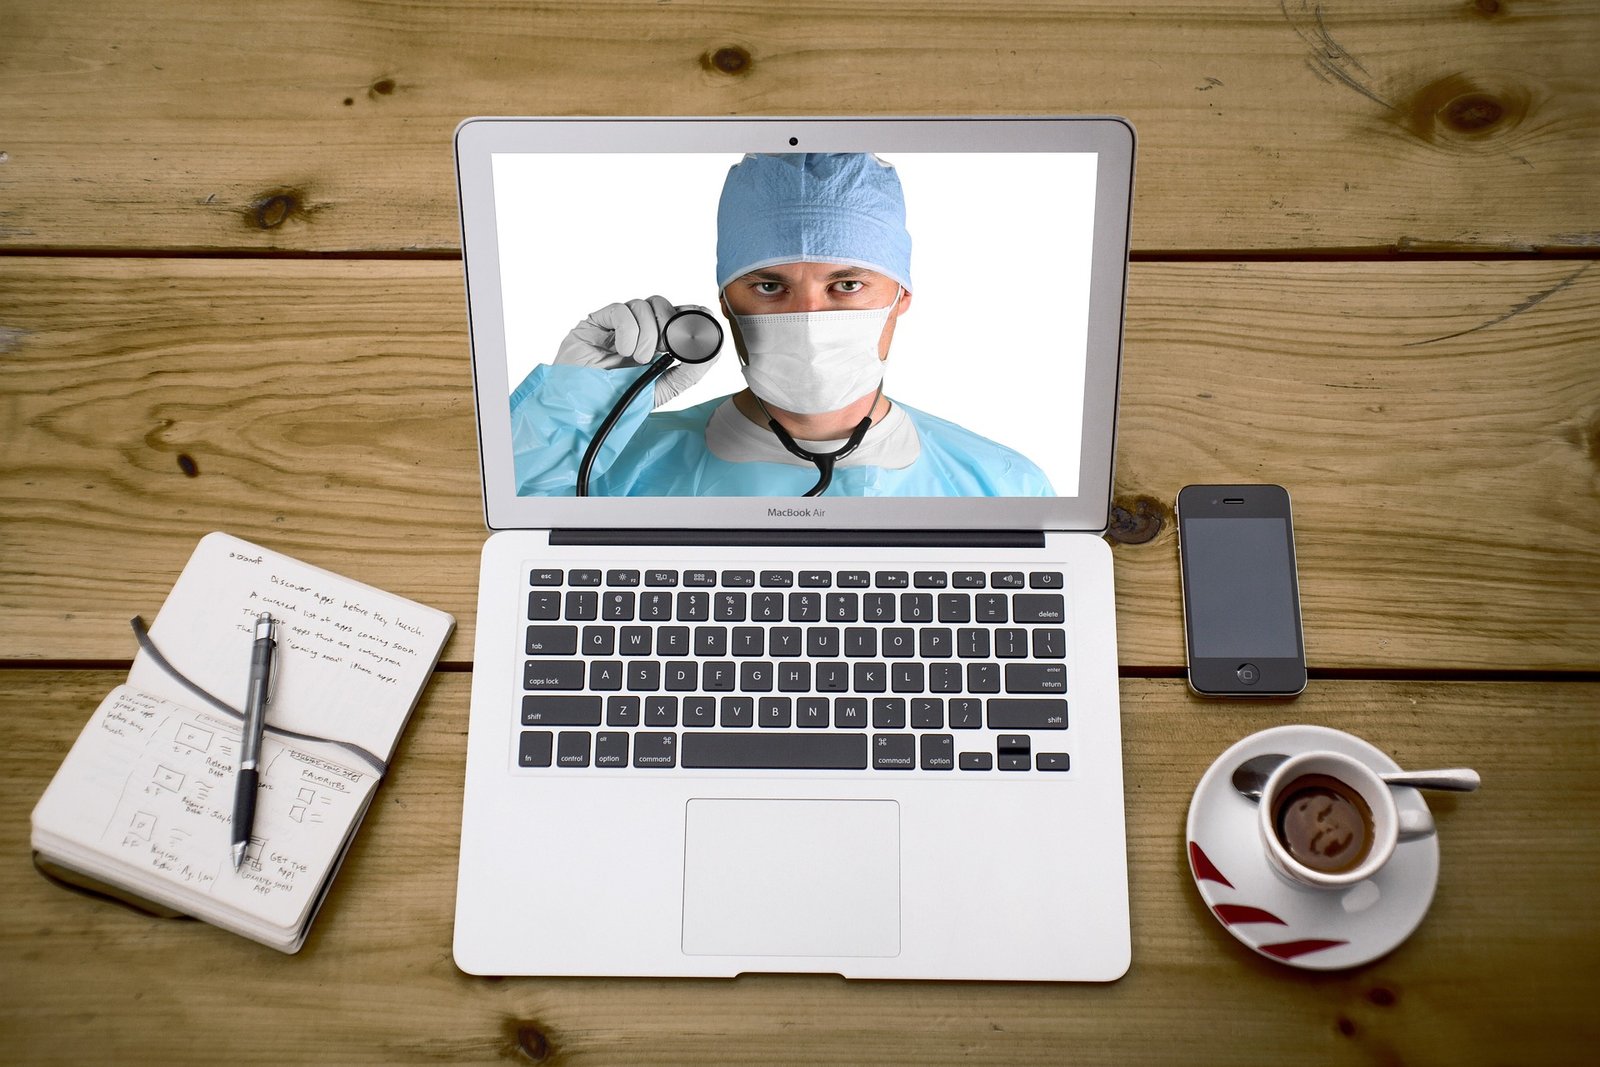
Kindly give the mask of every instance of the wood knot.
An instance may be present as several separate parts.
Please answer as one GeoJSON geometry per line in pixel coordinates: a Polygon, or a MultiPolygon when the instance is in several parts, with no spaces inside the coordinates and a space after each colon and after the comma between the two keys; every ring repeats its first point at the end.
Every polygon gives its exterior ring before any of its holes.
{"type": "MultiPolygon", "coordinates": [[[[1575,428],[1572,437],[1577,447],[1584,451],[1593,465],[1600,471],[1600,415],[1596,415],[1585,427],[1575,428]]],[[[4,351],[4,347],[0,345],[0,351],[4,351]]]]}
{"type": "Polygon", "coordinates": [[[1502,5],[1499,0],[1475,0],[1471,7],[1477,14],[1487,17],[1492,17],[1502,13],[1502,5]]]}
{"type": "Polygon", "coordinates": [[[1443,110],[1443,121],[1456,130],[1466,133],[1476,133],[1481,132],[1501,121],[1505,114],[1505,106],[1493,97],[1483,94],[1470,94],[1451,101],[1443,110]]]}
{"type": "Polygon", "coordinates": [[[1383,986],[1376,986],[1368,991],[1367,998],[1370,1003],[1380,1007],[1392,1007],[1397,1001],[1397,994],[1392,990],[1383,986]]]}
{"type": "Polygon", "coordinates": [[[1441,139],[1464,138],[1475,139],[1502,132],[1516,126],[1527,114],[1530,101],[1527,93],[1509,86],[1492,89],[1475,84],[1462,75],[1452,75],[1424,87],[1403,112],[1412,131],[1425,140],[1432,142],[1441,139]]]}
{"type": "Polygon", "coordinates": [[[515,1039],[517,1049],[533,1063],[543,1063],[549,1060],[553,1050],[549,1039],[538,1027],[531,1025],[521,1025],[516,1028],[515,1039]]]}
{"type": "Polygon", "coordinates": [[[197,464],[193,457],[186,453],[180,453],[177,457],[177,463],[180,469],[185,476],[191,478],[198,477],[200,472],[197,464]]]}
{"type": "Polygon", "coordinates": [[[724,46],[705,53],[702,57],[702,66],[709,71],[735,76],[747,74],[752,68],[753,60],[749,52],[741,46],[724,46]]]}
{"type": "Polygon", "coordinates": [[[392,95],[396,90],[397,84],[393,78],[383,78],[373,82],[369,89],[369,96],[375,98],[380,95],[392,95]]]}
{"type": "Polygon", "coordinates": [[[1120,544],[1134,545],[1147,543],[1158,536],[1166,523],[1166,507],[1152,496],[1144,495],[1129,501],[1114,501],[1111,510],[1111,520],[1107,531],[1112,540],[1120,544]]]}
{"type": "Polygon", "coordinates": [[[1336,1020],[1336,1025],[1338,1032],[1344,1036],[1349,1037],[1354,1036],[1358,1030],[1355,1023],[1352,1019],[1341,1015],[1336,1020]]]}
{"type": "Polygon", "coordinates": [[[309,213],[304,201],[304,195],[300,190],[284,189],[268,192],[257,198],[245,212],[247,223],[255,228],[265,230],[275,229],[291,219],[308,217],[309,213]]]}

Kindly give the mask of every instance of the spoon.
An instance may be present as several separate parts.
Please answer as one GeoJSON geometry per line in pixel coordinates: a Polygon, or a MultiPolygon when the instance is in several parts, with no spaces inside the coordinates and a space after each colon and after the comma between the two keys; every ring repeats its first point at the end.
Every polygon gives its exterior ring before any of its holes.
{"type": "MultiPolygon", "coordinates": [[[[1389,785],[1465,792],[1475,791],[1480,786],[1480,777],[1476,771],[1464,768],[1452,769],[1380,773],[1379,777],[1389,785]]],[[[1284,754],[1269,753],[1252,757],[1240,765],[1232,774],[1232,784],[1242,794],[1254,800],[1259,800],[1266,782],[1273,770],[1288,757],[1284,754]]]]}

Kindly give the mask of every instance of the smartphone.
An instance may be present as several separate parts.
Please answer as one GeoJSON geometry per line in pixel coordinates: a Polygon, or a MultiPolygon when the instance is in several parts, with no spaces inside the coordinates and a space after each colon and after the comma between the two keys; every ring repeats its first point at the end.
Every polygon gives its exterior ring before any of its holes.
{"type": "Polygon", "coordinates": [[[1285,697],[1300,694],[1307,682],[1289,493],[1279,485],[1188,485],[1179,492],[1177,510],[1189,685],[1200,695],[1226,697],[1285,697]]]}

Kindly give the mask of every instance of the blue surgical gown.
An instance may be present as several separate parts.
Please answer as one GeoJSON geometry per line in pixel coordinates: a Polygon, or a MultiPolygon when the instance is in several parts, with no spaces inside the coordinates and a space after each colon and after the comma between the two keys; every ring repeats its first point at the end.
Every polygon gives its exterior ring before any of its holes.
{"type": "MultiPolygon", "coordinates": [[[[679,410],[651,411],[648,387],[619,419],[595,460],[589,489],[595,496],[801,496],[817,482],[816,468],[763,461],[729,462],[711,453],[705,439],[709,417],[727,396],[679,410]]],[[[573,495],[580,461],[601,421],[644,368],[614,370],[553,364],[537,366],[510,396],[515,475],[519,495],[573,495]]],[[[867,465],[837,467],[824,496],[1054,496],[1045,473],[1021,454],[947,421],[901,404],[920,438],[920,455],[904,469],[867,465]]]]}

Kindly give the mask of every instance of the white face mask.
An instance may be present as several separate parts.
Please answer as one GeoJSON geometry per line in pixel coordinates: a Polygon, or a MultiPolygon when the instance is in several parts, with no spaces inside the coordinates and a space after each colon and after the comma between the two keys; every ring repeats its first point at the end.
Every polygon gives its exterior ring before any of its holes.
{"type": "Polygon", "coordinates": [[[856,400],[877,390],[884,376],[884,365],[878,354],[884,325],[900,297],[898,290],[894,301],[879,309],[734,316],[749,360],[741,369],[751,389],[760,398],[784,410],[799,414],[818,414],[840,410],[856,400]]]}

